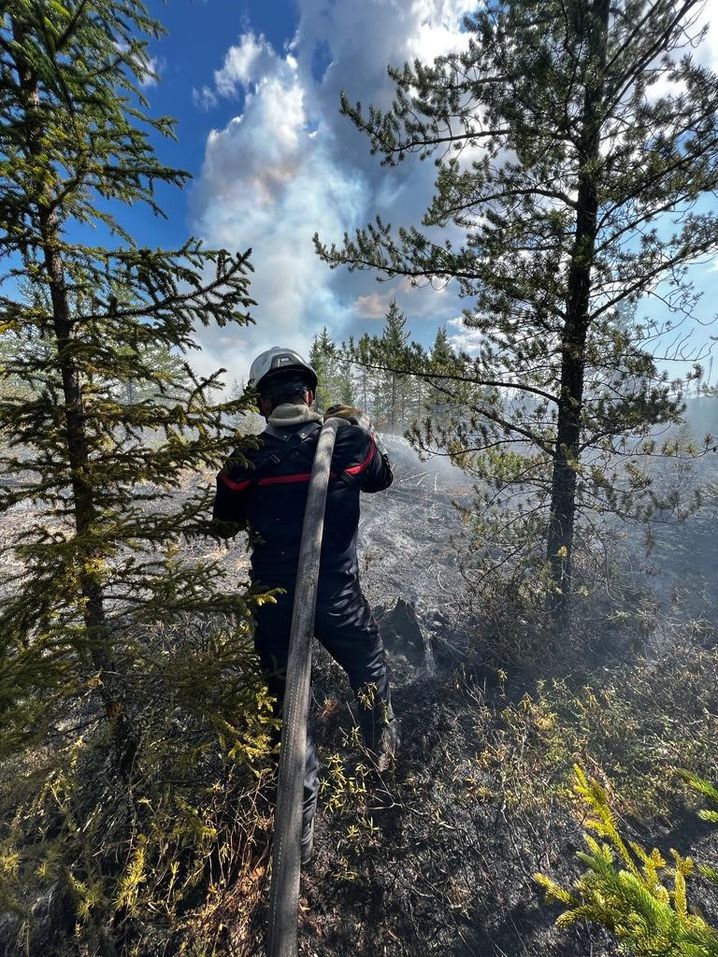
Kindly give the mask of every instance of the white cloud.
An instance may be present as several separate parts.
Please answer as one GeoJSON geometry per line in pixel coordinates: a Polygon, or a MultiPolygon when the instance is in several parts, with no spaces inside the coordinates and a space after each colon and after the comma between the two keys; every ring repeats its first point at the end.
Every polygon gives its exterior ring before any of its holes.
{"type": "Polygon", "coordinates": [[[159,57],[149,57],[147,63],[147,71],[140,82],[140,86],[145,89],[152,87],[157,85],[166,66],[164,59],[159,57]]]}
{"type": "Polygon", "coordinates": [[[484,341],[483,333],[478,330],[466,326],[462,317],[456,317],[447,322],[448,339],[451,346],[455,351],[462,351],[472,355],[477,355],[484,341]]]}
{"type": "MultiPolygon", "coordinates": [[[[166,60],[162,57],[147,56],[146,52],[141,56],[131,55],[127,58],[138,78],[138,84],[143,90],[157,85],[166,66],[166,60]]],[[[119,39],[114,41],[114,45],[120,54],[127,54],[131,45],[119,39]]]]}
{"type": "MultiPolygon", "coordinates": [[[[203,170],[191,196],[195,228],[210,244],[243,250],[251,246],[254,272],[251,289],[257,326],[243,331],[214,330],[202,333],[206,367],[228,366],[231,376],[242,377],[256,351],[279,343],[307,350],[312,336],[325,325],[337,340],[361,328],[361,323],[383,317],[391,297],[419,302],[402,284],[391,283],[386,296],[370,291],[373,274],[329,270],[315,255],[310,237],[318,230],[323,240],[340,242],[343,235],[373,219],[377,212],[397,224],[418,222],[430,198],[435,170],[431,164],[406,163],[394,170],[385,169],[369,153],[368,144],[347,119],[339,116],[339,90],[346,88],[351,98],[387,106],[394,92],[385,68],[418,56],[427,60],[467,42],[460,28],[466,0],[416,0],[409,2],[299,0],[300,20],[296,36],[287,51],[277,53],[263,36],[247,31],[230,47],[211,84],[200,85],[193,95],[197,107],[210,109],[221,99],[240,98],[242,112],[208,137],[203,170]],[[320,77],[316,71],[317,52],[328,65],[320,77]]],[[[431,318],[437,322],[457,313],[449,303],[431,318]]]]}
{"type": "Polygon", "coordinates": [[[212,88],[203,84],[200,88],[193,88],[192,93],[192,98],[194,105],[198,108],[206,111],[216,106],[218,99],[212,88]]]}
{"type": "Polygon", "coordinates": [[[246,95],[243,114],[233,119],[223,130],[212,132],[208,140],[202,176],[193,199],[199,232],[212,244],[240,250],[252,246],[255,271],[250,294],[259,303],[255,311],[258,325],[243,332],[220,330],[204,334],[204,349],[239,377],[245,374],[253,354],[272,345],[283,344],[306,351],[310,335],[331,317],[334,322],[345,319],[346,308],[332,292],[325,267],[315,255],[310,237],[320,228],[338,235],[355,223],[365,204],[365,187],[361,176],[334,163],[325,139],[314,136],[305,108],[305,93],[293,66],[285,61],[283,69],[266,78],[254,92],[246,95]]]}
{"type": "Polygon", "coordinates": [[[372,294],[361,295],[357,297],[353,305],[353,310],[356,315],[363,318],[372,319],[379,319],[384,317],[388,311],[391,295],[383,296],[377,293],[370,293],[372,294]]]}
{"type": "MultiPolygon", "coordinates": [[[[686,44],[683,48],[673,52],[673,59],[677,61],[687,53],[691,53],[699,64],[714,71],[718,71],[718,0],[708,0],[694,11],[692,17],[684,22],[685,35],[684,40],[686,44]],[[702,30],[706,31],[705,36],[701,43],[693,49],[687,44],[689,40],[694,44],[702,30]]],[[[661,74],[655,82],[650,86],[648,95],[650,100],[654,101],[663,96],[678,95],[685,92],[686,87],[684,82],[671,82],[665,74],[661,74]]]]}
{"type": "Polygon", "coordinates": [[[418,22],[414,33],[409,36],[407,43],[407,54],[409,58],[417,57],[423,61],[430,62],[437,57],[453,51],[459,46],[463,46],[466,37],[457,31],[457,25],[461,23],[462,16],[472,4],[467,5],[466,0],[416,0],[412,5],[412,14],[418,22]]]}
{"type": "MultiPolygon", "coordinates": [[[[232,376],[243,376],[255,351],[281,343],[307,350],[312,335],[326,325],[335,339],[370,327],[385,314],[389,299],[396,297],[413,330],[430,343],[438,324],[448,324],[453,347],[475,353],[481,337],[456,317],[461,307],[452,284],[443,292],[424,287],[418,291],[403,281],[389,283],[376,293],[373,272],[330,271],[314,254],[310,236],[317,229],[323,240],[340,242],[344,233],[373,220],[377,213],[396,226],[419,223],[433,191],[434,165],[410,160],[389,170],[370,155],[367,140],[338,111],[340,90],[345,89],[351,100],[388,108],[395,92],[386,68],[417,57],[428,63],[436,56],[464,47],[469,38],[461,29],[462,14],[475,4],[460,0],[297,0],[301,20],[289,50],[276,51],[263,35],[247,30],[230,46],[220,67],[192,93],[197,108],[208,109],[237,98],[237,115],[222,128],[209,133],[203,170],[193,191],[192,212],[196,228],[208,242],[242,250],[252,246],[255,271],[251,288],[258,325],[249,331],[203,331],[206,367],[229,366],[232,376]]],[[[718,67],[718,0],[711,0],[704,9],[711,24],[707,40],[697,53],[701,62],[718,67]]]]}
{"type": "Polygon", "coordinates": [[[230,47],[226,55],[223,67],[214,73],[214,81],[217,93],[224,97],[236,97],[239,87],[246,89],[275,72],[282,70],[282,63],[263,35],[258,37],[251,31],[241,36],[239,44],[230,47]]]}
{"type": "Polygon", "coordinates": [[[718,70],[718,0],[708,0],[700,12],[698,19],[699,24],[707,28],[706,38],[697,51],[697,58],[699,62],[713,70],[718,70]]]}

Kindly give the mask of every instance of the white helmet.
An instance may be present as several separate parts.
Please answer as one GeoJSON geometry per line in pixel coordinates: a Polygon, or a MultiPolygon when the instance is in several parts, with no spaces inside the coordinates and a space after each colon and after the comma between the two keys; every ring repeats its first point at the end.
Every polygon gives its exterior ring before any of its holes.
{"type": "Polygon", "coordinates": [[[312,391],[316,390],[318,379],[315,370],[298,353],[291,349],[280,347],[273,347],[258,355],[251,365],[248,383],[249,388],[257,389],[264,378],[271,373],[287,370],[300,370],[306,374],[308,386],[312,391]]]}

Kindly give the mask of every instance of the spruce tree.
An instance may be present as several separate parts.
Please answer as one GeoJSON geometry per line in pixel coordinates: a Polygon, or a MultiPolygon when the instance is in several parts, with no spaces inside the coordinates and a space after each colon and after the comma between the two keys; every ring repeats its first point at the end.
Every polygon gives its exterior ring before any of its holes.
{"type": "Polygon", "coordinates": [[[355,388],[364,407],[370,411],[375,425],[392,433],[402,433],[409,423],[422,414],[421,385],[416,383],[409,373],[412,367],[412,360],[422,353],[418,346],[410,343],[410,334],[406,329],[406,317],[400,310],[396,301],[391,300],[381,336],[370,336],[367,332],[356,342],[352,339],[347,343],[343,343],[339,353],[349,365],[354,368],[358,378],[355,388]]]}
{"type": "Polygon", "coordinates": [[[344,352],[354,364],[357,372],[357,400],[362,409],[368,413],[374,406],[374,395],[376,391],[376,385],[375,381],[376,375],[369,362],[371,349],[370,345],[371,337],[365,332],[356,342],[350,338],[349,343],[341,344],[344,352]]]}
{"type": "Polygon", "coordinates": [[[443,380],[439,374],[442,368],[450,372],[456,368],[456,359],[450,344],[446,327],[442,326],[437,330],[433,344],[430,351],[430,359],[432,371],[432,377],[427,390],[426,406],[431,422],[440,427],[444,426],[450,416],[450,399],[455,393],[455,387],[451,379],[443,380]]]}
{"type": "MultiPolygon", "coordinates": [[[[396,301],[392,299],[387,313],[380,343],[380,348],[385,365],[391,370],[400,363],[410,335],[405,331],[406,318],[401,312],[396,301]]],[[[395,371],[387,371],[385,378],[385,398],[387,429],[391,432],[403,430],[405,417],[405,404],[408,387],[407,377],[395,371]]]]}
{"type": "Polygon", "coordinates": [[[0,694],[3,821],[0,844],[20,862],[12,873],[17,898],[3,885],[4,906],[21,914],[37,882],[57,889],[53,901],[68,898],[92,952],[114,953],[108,913],[129,906],[122,896],[124,862],[146,888],[154,879],[137,875],[137,846],[162,882],[169,862],[158,863],[151,848],[171,857],[182,840],[181,805],[189,810],[188,790],[204,780],[197,764],[186,787],[169,760],[161,774],[155,769],[175,738],[190,768],[204,751],[195,732],[202,722],[219,730],[229,749],[241,736],[236,724],[251,723],[256,702],[244,687],[249,600],[245,592],[223,586],[223,570],[205,551],[211,485],[198,477],[202,469],[213,475],[236,442],[226,417],[247,402],[214,403],[219,373],[200,379],[185,360],[199,325],[242,326],[249,322],[248,255],[206,249],[194,238],[169,251],[137,244],[121,223],[122,206],[143,204],[159,216],[157,186],[182,186],[188,174],[168,168],[154,154],[151,137],[172,134],[172,121],[148,116],[140,85],[151,69],[146,42],[161,31],[139,0],[9,0],[0,14],[0,256],[3,268],[0,323],[5,348],[0,377],[0,511],[8,533],[15,515],[21,520],[0,587],[0,694]],[[201,642],[185,647],[175,623],[212,615],[201,642]],[[89,758],[87,747],[107,745],[107,760],[89,758]],[[112,842],[126,825],[136,845],[112,842]],[[175,782],[158,793],[142,789],[166,778],[175,782]],[[178,828],[163,833],[162,807],[178,828]],[[192,540],[201,544],[186,561],[181,550],[192,540]]]}
{"type": "Polygon", "coordinates": [[[322,332],[314,337],[309,357],[309,362],[317,373],[318,379],[316,402],[318,410],[323,412],[332,405],[339,403],[353,406],[355,399],[350,365],[332,340],[327,328],[323,327],[322,332]]]}
{"type": "MultiPolygon", "coordinates": [[[[689,903],[690,878],[698,870],[707,885],[718,884],[718,870],[712,865],[695,865],[694,860],[671,848],[671,864],[656,847],[649,852],[637,841],[628,841],[620,834],[617,818],[610,805],[607,792],[597,780],[588,777],[580,767],[575,766],[573,790],[585,808],[584,838],[587,848],[576,855],[586,869],[568,890],[542,873],[533,877],[546,893],[547,900],[561,906],[562,913],[557,920],[557,926],[565,928],[579,921],[592,923],[603,927],[620,942],[621,950],[639,957],[655,957],[658,953],[677,957],[716,957],[718,953],[718,929],[707,922],[697,907],[689,903]]],[[[681,772],[690,786],[709,800],[711,807],[698,813],[701,818],[714,824],[718,823],[718,790],[711,783],[688,772],[681,772]]]]}
{"type": "Polygon", "coordinates": [[[316,398],[317,408],[322,412],[334,402],[333,391],[331,387],[331,377],[335,360],[336,349],[326,328],[325,326],[320,333],[314,337],[309,356],[309,362],[317,374],[318,384],[316,398]]]}
{"type": "Polygon", "coordinates": [[[384,275],[455,282],[468,301],[464,322],[481,334],[476,354],[464,355],[454,381],[481,387],[467,398],[459,389],[455,427],[444,440],[486,482],[495,484],[484,505],[510,502],[522,488],[523,518],[512,523],[526,543],[541,535],[557,617],[561,617],[572,582],[572,555],[577,511],[594,518],[610,511],[645,520],[664,500],[630,454],[656,455],[665,450],[648,435],[653,425],[679,419],[682,390],[657,368],[654,346],[661,330],[648,320],[624,324],[623,311],[656,294],[680,317],[690,315],[694,299],[685,266],[718,250],[718,215],[700,202],[715,195],[718,184],[718,124],[715,107],[718,78],[693,57],[702,2],[663,0],[571,0],[568,4],[542,0],[492,1],[464,20],[469,41],[464,52],[390,69],[397,96],[388,111],[353,105],[344,94],[341,106],[389,166],[414,154],[437,161],[436,191],[420,229],[413,226],[396,230],[379,220],[345,239],[342,247],[326,246],[315,236],[318,253],[332,266],[375,269],[384,275]],[[626,468],[615,467],[619,457],[626,457],[626,468]]]}

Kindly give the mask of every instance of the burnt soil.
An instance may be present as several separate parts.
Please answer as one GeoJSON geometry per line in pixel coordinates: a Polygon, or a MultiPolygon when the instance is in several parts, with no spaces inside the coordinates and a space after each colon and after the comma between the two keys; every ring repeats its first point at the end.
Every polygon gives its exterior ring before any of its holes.
{"type": "MultiPolygon", "coordinates": [[[[559,932],[554,925],[560,910],[545,904],[533,876],[539,870],[566,886],[581,872],[574,854],[583,847],[581,813],[569,794],[570,762],[563,750],[553,763],[552,748],[560,748],[560,727],[553,739],[529,704],[541,695],[541,681],[553,676],[565,681],[571,695],[595,680],[610,684],[616,674],[630,686],[632,673],[649,673],[645,648],[598,670],[602,675],[530,672],[501,675],[481,667],[481,638],[467,624],[455,543],[465,532],[456,503],[467,503],[472,492],[463,474],[440,459],[423,464],[402,440],[392,440],[389,447],[396,465],[396,483],[385,493],[364,497],[360,542],[362,584],[383,630],[392,677],[394,706],[402,725],[403,742],[394,768],[379,775],[359,743],[351,712],[351,693],[343,673],[321,648],[315,654],[313,722],[323,774],[313,860],[301,877],[299,953],[305,957],[373,957],[432,954],[491,957],[606,957],[620,952],[605,932],[583,923],[559,932]]],[[[695,805],[681,792],[666,813],[622,818],[625,834],[666,851],[673,846],[710,864],[718,861],[717,832],[697,819],[695,805]]],[[[250,882],[236,884],[219,908],[225,927],[217,953],[247,957],[264,953],[268,886],[265,848],[250,882]]],[[[718,656],[710,628],[701,630],[701,662],[707,662],[706,692],[682,702],[681,721],[718,725],[718,656]]],[[[246,579],[248,562],[243,540],[226,545],[193,545],[196,556],[219,555],[237,584],[246,579]]],[[[699,878],[690,887],[706,918],[718,924],[718,894],[699,878]]],[[[683,560],[708,551],[713,519],[703,517],[691,532],[697,539],[682,550],[683,560]]],[[[681,699],[680,670],[651,670],[651,679],[681,699]]],[[[15,531],[31,521],[30,511],[14,514],[15,531]]],[[[661,540],[651,562],[662,561],[668,546],[661,540]]],[[[581,755],[589,761],[598,760],[587,745],[581,755]]],[[[588,772],[601,774],[599,765],[589,763],[588,772]]]]}
{"type": "MultiPolygon", "coordinates": [[[[533,877],[539,870],[566,886],[581,873],[574,854],[583,848],[582,812],[571,799],[566,754],[551,764],[549,738],[542,752],[547,759],[533,762],[534,735],[541,734],[541,716],[519,733],[507,715],[519,714],[547,677],[541,670],[501,676],[477,666],[476,636],[467,630],[455,544],[464,532],[457,504],[466,502],[471,492],[462,473],[443,462],[422,463],[401,439],[389,444],[397,472],[394,486],[384,494],[364,497],[360,544],[363,587],[380,621],[392,674],[394,706],[402,724],[403,743],[394,769],[378,775],[361,746],[351,715],[351,692],[341,671],[321,648],[315,652],[313,725],[323,776],[315,840],[315,858],[302,875],[300,910],[300,954],[332,957],[433,954],[492,957],[605,957],[619,953],[616,943],[601,929],[581,923],[560,932],[554,925],[560,909],[545,903],[533,877]]],[[[698,819],[693,804],[680,793],[669,810],[649,819],[626,816],[621,823],[628,836],[667,852],[671,846],[711,863],[718,860],[717,833],[698,819]]],[[[263,954],[266,907],[260,897],[249,927],[234,928],[238,954],[263,954]]],[[[707,639],[711,693],[694,704],[696,712],[710,710],[718,723],[718,659],[712,637],[707,639]]],[[[631,687],[631,669],[646,669],[645,649],[630,645],[630,657],[601,670],[600,682],[617,672],[631,687]]],[[[707,917],[718,921],[718,893],[700,879],[693,890],[707,917]]],[[[595,675],[568,675],[559,667],[555,675],[578,691],[595,675]]],[[[649,680],[666,683],[676,680],[670,667],[649,680]]]]}

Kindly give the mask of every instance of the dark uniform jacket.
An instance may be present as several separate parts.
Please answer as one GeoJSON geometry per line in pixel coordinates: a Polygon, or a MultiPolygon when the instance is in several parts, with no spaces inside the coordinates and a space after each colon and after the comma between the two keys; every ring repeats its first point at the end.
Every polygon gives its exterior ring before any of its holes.
{"type": "MultiPolygon", "coordinates": [[[[247,524],[253,539],[252,579],[263,586],[291,588],[296,580],[302,527],[309,480],[321,423],[312,422],[280,428],[271,427],[260,436],[260,449],[241,452],[255,467],[248,468],[229,461],[218,477],[213,517],[221,522],[247,524]]],[[[393,477],[387,454],[370,431],[347,422],[338,429],[328,490],[319,579],[320,595],[350,587],[358,580],[356,542],[360,510],[359,493],[381,491],[391,484],[393,477]]]]}

